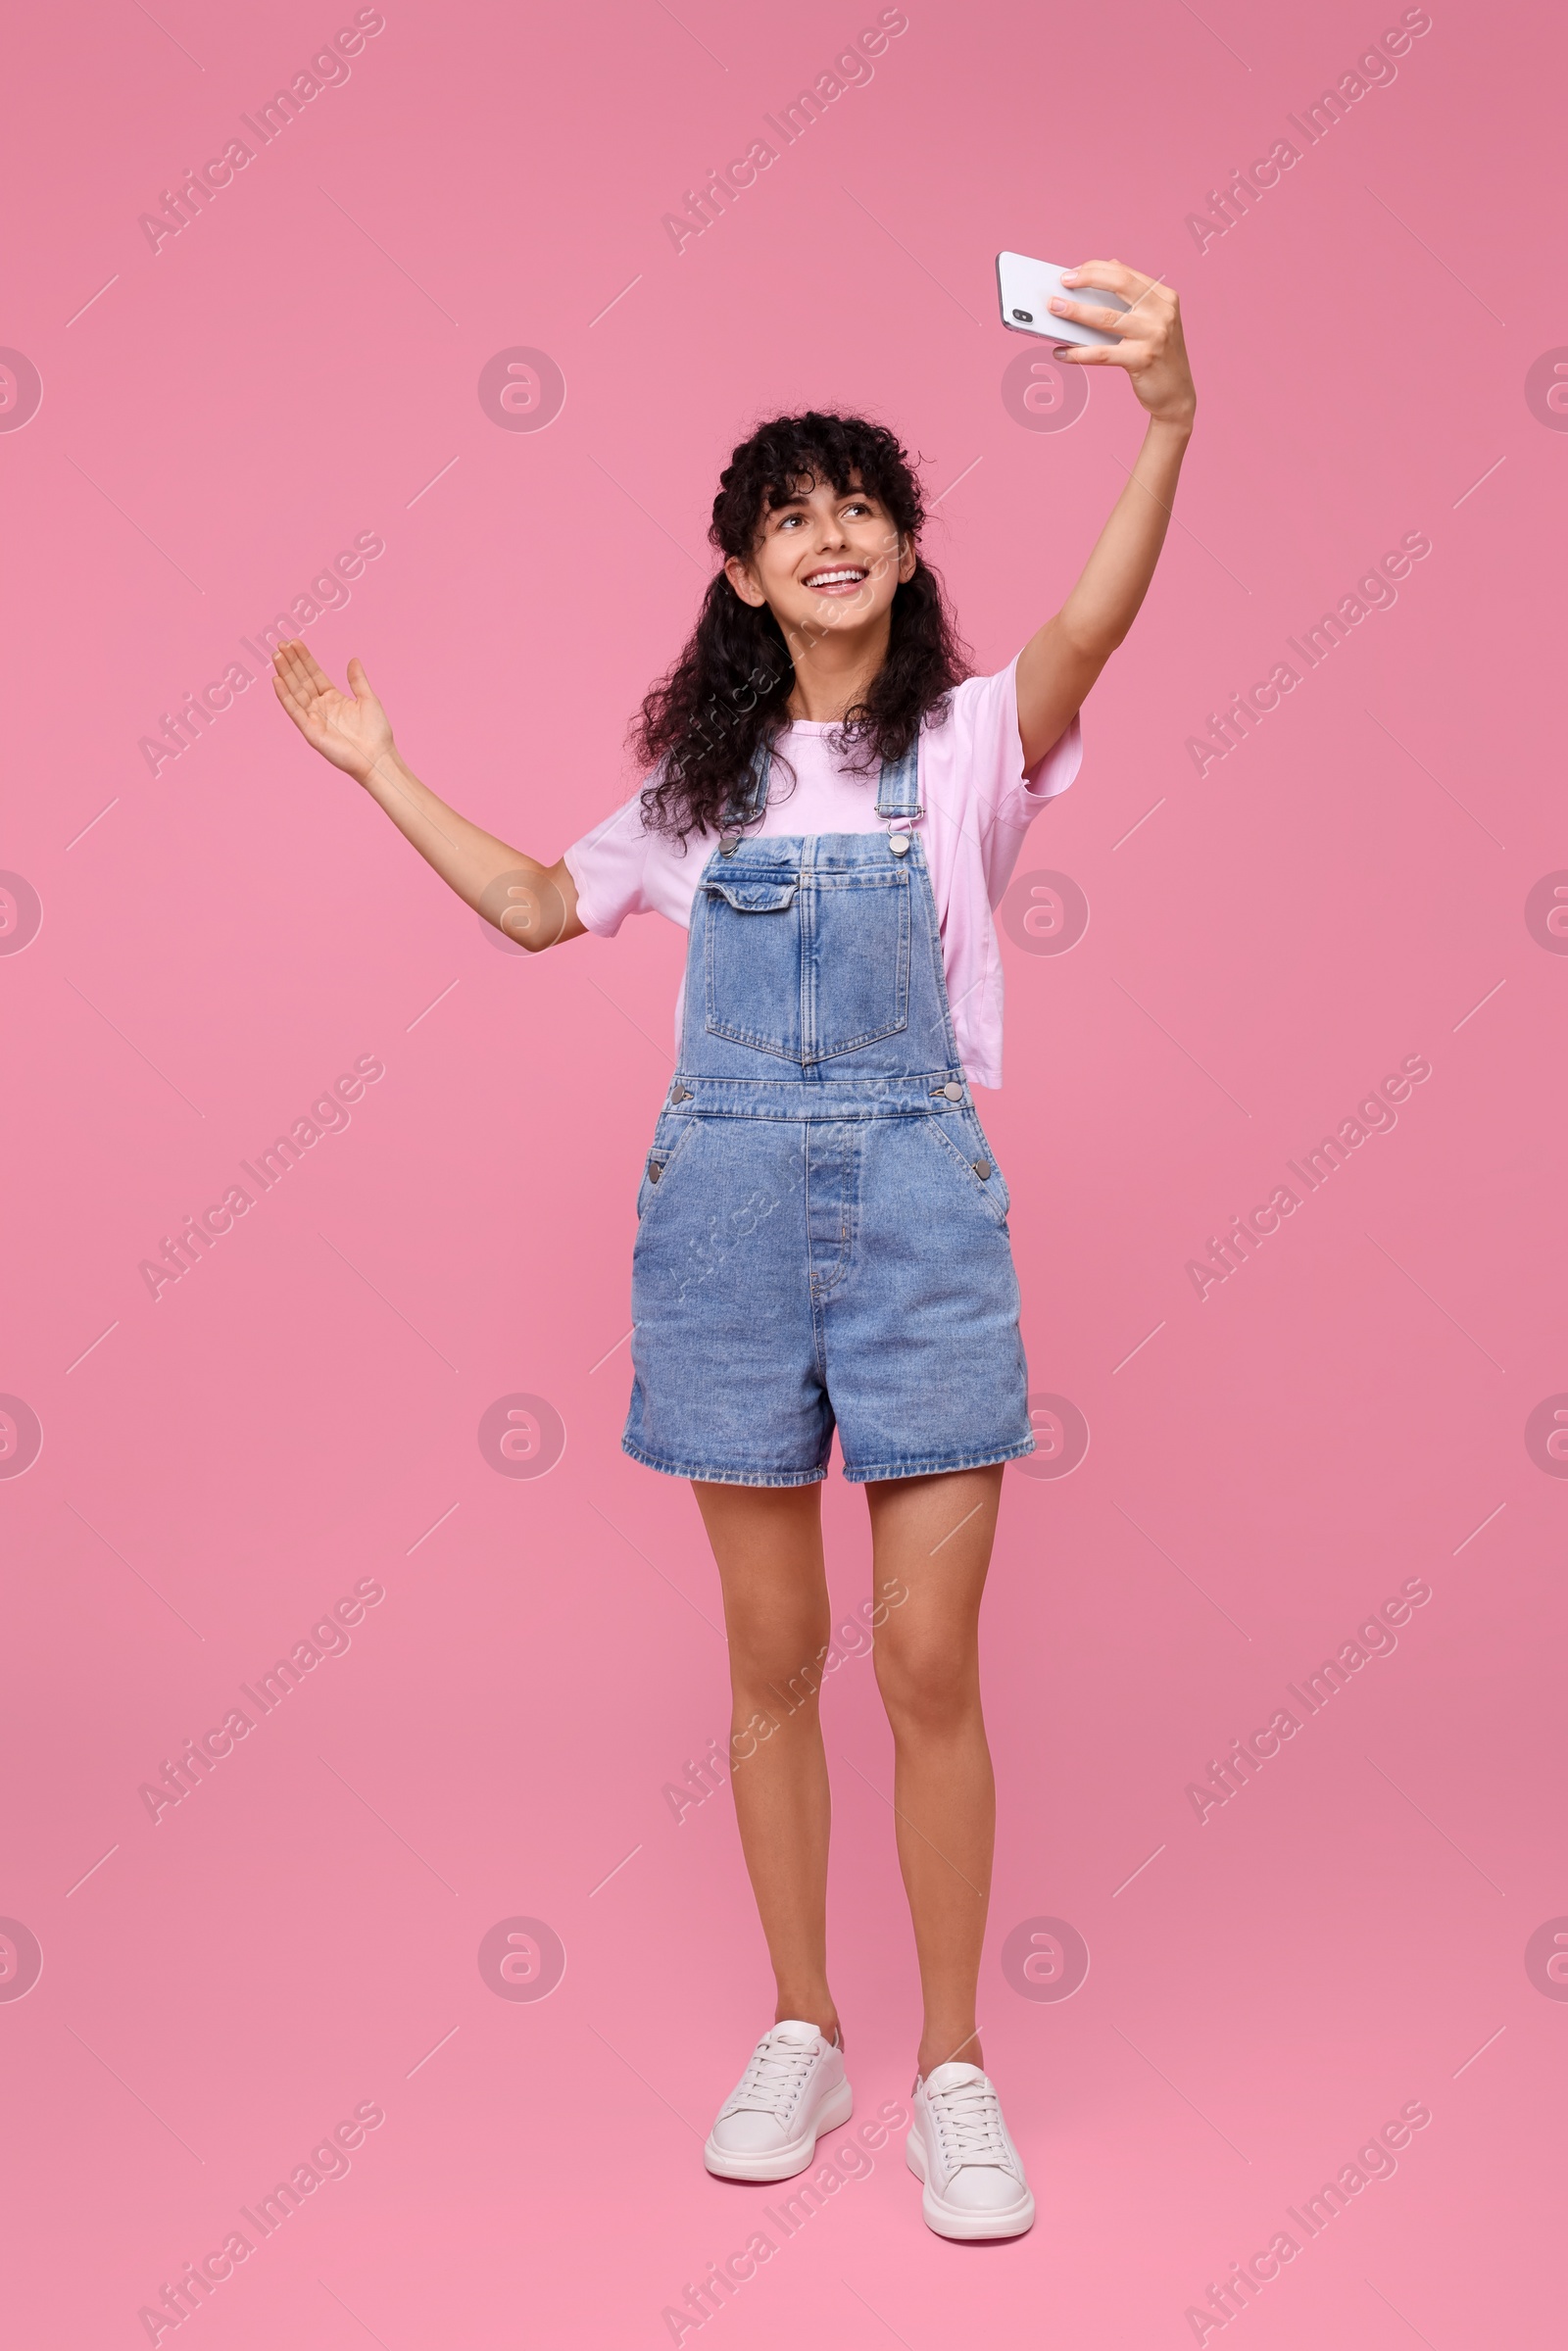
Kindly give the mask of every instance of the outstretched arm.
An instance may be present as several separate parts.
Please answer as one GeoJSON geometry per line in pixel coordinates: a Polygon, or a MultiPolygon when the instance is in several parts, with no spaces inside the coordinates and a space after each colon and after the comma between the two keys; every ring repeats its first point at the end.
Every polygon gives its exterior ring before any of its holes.
{"type": "Polygon", "coordinates": [[[575,884],[564,858],[549,866],[516,851],[453,810],[411,770],[396,750],[390,723],[357,658],[349,660],[347,695],[335,688],[301,640],[281,644],[273,658],[273,684],[280,703],[311,746],[368,792],[410,842],[462,899],[517,944],[536,951],[585,933],[577,914],[575,884]]]}
{"type": "Polygon", "coordinates": [[[1076,585],[1059,612],[1030,639],[1017,660],[1016,684],[1019,726],[1026,767],[1031,766],[1056,742],[1134,621],[1152,577],[1166,532],[1181,464],[1193,426],[1196,399],[1175,293],[1161,283],[1115,261],[1095,261],[1064,273],[1063,284],[1117,293],[1131,306],[1119,313],[1091,301],[1054,300],[1054,313],[1119,335],[1116,345],[1060,346],[1054,354],[1061,365],[1124,367],[1150,419],[1138,461],[1076,585]]]}

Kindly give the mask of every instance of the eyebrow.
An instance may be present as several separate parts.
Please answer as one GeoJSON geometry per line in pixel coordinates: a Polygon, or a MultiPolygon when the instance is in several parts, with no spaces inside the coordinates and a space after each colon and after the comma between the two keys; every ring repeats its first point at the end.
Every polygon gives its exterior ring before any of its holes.
{"type": "MultiPolygon", "coordinates": [[[[791,495],[769,508],[770,516],[782,514],[793,509],[808,506],[812,492],[791,495]]],[[[876,494],[861,485],[834,493],[836,501],[857,498],[876,502],[876,494]]]]}

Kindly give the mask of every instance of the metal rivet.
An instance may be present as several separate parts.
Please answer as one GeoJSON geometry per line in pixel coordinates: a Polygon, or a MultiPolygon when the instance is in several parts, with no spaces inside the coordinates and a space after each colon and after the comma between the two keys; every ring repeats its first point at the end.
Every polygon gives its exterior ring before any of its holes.
{"type": "Polygon", "coordinates": [[[993,1172],[990,1162],[983,1159],[973,1163],[974,1171],[979,1179],[983,1182],[989,1180],[993,1172]]]}
{"type": "Polygon", "coordinates": [[[895,856],[903,856],[907,854],[909,846],[908,836],[905,834],[895,834],[890,837],[890,849],[895,856]]]}
{"type": "Polygon", "coordinates": [[[949,1081],[942,1090],[949,1100],[956,1102],[962,1100],[963,1090],[959,1083],[949,1081]]]}
{"type": "Polygon", "coordinates": [[[691,1091],[677,1084],[672,1090],[669,1099],[672,1103],[692,1099],[691,1091]]]}
{"type": "Polygon", "coordinates": [[[662,1162],[651,1162],[648,1170],[649,1180],[655,1184],[660,1180],[662,1172],[662,1162]]]}
{"type": "Polygon", "coordinates": [[[721,840],[720,847],[720,854],[727,857],[734,854],[739,845],[739,836],[731,836],[721,840]]]}

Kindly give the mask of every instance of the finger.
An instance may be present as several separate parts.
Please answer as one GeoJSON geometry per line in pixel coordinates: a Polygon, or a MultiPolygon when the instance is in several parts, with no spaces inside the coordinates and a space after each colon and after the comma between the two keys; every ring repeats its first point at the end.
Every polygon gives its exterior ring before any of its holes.
{"type": "Polygon", "coordinates": [[[294,684],[273,674],[274,690],[280,703],[302,733],[314,740],[322,732],[320,721],[315,713],[314,698],[307,694],[302,694],[294,684]]]}
{"type": "Polygon", "coordinates": [[[301,647],[295,642],[279,648],[274,660],[273,682],[280,699],[304,731],[314,734],[320,732],[322,722],[318,709],[323,698],[314,682],[305,661],[300,659],[301,647]]]}
{"type": "Polygon", "coordinates": [[[1055,348],[1054,355],[1057,360],[1084,367],[1116,366],[1130,368],[1136,365],[1136,347],[1123,347],[1068,345],[1055,348]]]}
{"type": "Polygon", "coordinates": [[[330,681],[302,639],[288,640],[279,646],[274,661],[282,664],[284,673],[289,677],[298,693],[304,698],[334,691],[330,681]]]}
{"type": "Polygon", "coordinates": [[[1175,291],[1161,280],[1117,263],[1097,261],[1078,266],[1074,270],[1062,272],[1062,282],[1088,289],[1099,287],[1122,296],[1131,309],[1141,311],[1144,317],[1160,313],[1173,314],[1178,306],[1175,291]]]}
{"type": "Polygon", "coordinates": [[[303,733],[310,733],[309,705],[299,695],[290,683],[274,671],[272,679],[275,696],[290,718],[303,733]]]}
{"type": "Polygon", "coordinates": [[[273,658],[274,670],[277,675],[287,680],[294,691],[302,696],[309,692],[308,673],[300,657],[303,650],[297,641],[286,641],[278,646],[273,658]]]}
{"type": "Polygon", "coordinates": [[[1062,272],[1063,283],[1103,287],[1130,300],[1143,294],[1148,288],[1161,284],[1161,280],[1114,260],[1091,260],[1062,272]]]}
{"type": "Polygon", "coordinates": [[[358,656],[350,657],[347,666],[347,679],[350,690],[357,700],[368,700],[375,703],[377,699],[371,687],[363,663],[358,656]]]}
{"type": "Polygon", "coordinates": [[[317,693],[328,693],[335,690],[327,674],[316,660],[303,640],[295,640],[291,642],[290,651],[302,674],[317,693]]]}
{"type": "Polygon", "coordinates": [[[1133,318],[1130,311],[1114,311],[1089,303],[1053,296],[1049,306],[1053,316],[1063,317],[1102,331],[1128,332],[1137,333],[1145,326],[1145,319],[1133,318]]]}
{"type": "Polygon", "coordinates": [[[1150,281],[1143,294],[1132,300],[1124,316],[1135,317],[1152,327],[1163,325],[1167,328],[1175,324],[1179,317],[1178,300],[1173,290],[1158,281],[1150,281]]]}

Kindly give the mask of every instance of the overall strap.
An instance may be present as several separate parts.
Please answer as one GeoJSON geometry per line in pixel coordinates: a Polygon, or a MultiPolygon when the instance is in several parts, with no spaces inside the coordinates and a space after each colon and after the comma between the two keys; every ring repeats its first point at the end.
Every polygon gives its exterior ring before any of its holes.
{"type": "Polygon", "coordinates": [[[883,761],[875,813],[882,819],[902,819],[910,825],[924,813],[919,801],[918,772],[918,734],[901,759],[883,761]]]}
{"type": "MultiPolygon", "coordinates": [[[[875,812],[882,820],[901,820],[909,826],[924,814],[918,796],[918,735],[902,759],[882,762],[875,812]]],[[[741,832],[765,810],[772,752],[764,739],[758,745],[749,769],[732,792],[723,820],[724,832],[741,832]]]]}
{"type": "Polygon", "coordinates": [[[758,745],[747,772],[734,786],[722,822],[722,830],[727,833],[742,831],[761,814],[766,808],[768,778],[771,761],[770,748],[764,737],[758,745]]]}

